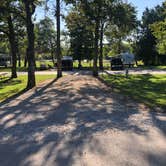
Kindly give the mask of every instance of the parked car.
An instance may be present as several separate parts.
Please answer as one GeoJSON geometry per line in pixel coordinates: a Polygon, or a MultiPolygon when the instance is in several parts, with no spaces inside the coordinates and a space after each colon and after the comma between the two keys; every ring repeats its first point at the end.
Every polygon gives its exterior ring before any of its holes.
{"type": "Polygon", "coordinates": [[[0,61],[0,66],[8,67],[8,65],[9,65],[7,61],[0,61]]]}
{"type": "Polygon", "coordinates": [[[0,54],[0,66],[6,67],[10,66],[10,59],[11,61],[10,57],[5,54],[0,54]]]}
{"type": "Polygon", "coordinates": [[[39,64],[39,70],[47,70],[48,68],[48,67],[45,60],[40,60],[40,64],[39,62],[40,66],[39,64]]]}

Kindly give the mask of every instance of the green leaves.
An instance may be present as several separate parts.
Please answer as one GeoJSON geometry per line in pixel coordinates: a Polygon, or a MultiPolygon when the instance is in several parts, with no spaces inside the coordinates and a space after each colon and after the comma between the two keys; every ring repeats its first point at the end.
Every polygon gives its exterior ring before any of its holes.
{"type": "Polygon", "coordinates": [[[93,45],[93,36],[94,26],[91,22],[85,15],[80,5],[78,9],[78,6],[77,9],[75,8],[70,12],[69,12],[68,16],[65,17],[67,27],[69,31],[70,40],[71,44],[71,53],[74,57],[76,59],[82,59],[84,58],[91,59],[91,52],[93,45]]]}
{"type": "Polygon", "coordinates": [[[56,34],[54,28],[54,24],[52,20],[50,18],[46,17],[37,24],[36,25],[35,29],[36,41],[36,47],[38,52],[41,53],[48,52],[52,50],[53,49],[55,49],[56,43],[56,34]]]}
{"type": "Polygon", "coordinates": [[[157,46],[156,44],[157,51],[161,54],[166,54],[166,19],[163,21],[157,22],[151,25],[150,26],[150,27],[153,32],[152,32],[155,37],[156,37],[157,41],[157,46]]]}

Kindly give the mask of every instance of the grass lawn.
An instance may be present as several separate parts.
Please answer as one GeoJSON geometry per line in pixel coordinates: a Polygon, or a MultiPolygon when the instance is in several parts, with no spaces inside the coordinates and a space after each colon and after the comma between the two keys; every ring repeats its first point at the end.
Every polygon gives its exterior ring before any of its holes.
{"type": "MultiPolygon", "coordinates": [[[[48,64],[49,65],[53,67],[53,64],[51,60],[46,60],[44,61],[36,61],[36,67],[38,71],[40,67],[40,64],[44,63],[48,68],[48,64]]],[[[25,62],[21,61],[21,67],[18,67],[18,62],[17,65],[17,71],[27,71],[27,67],[24,67],[24,63],[25,62]]],[[[0,67],[0,72],[10,72],[11,70],[11,68],[10,67],[4,68],[6,67],[0,67]]]]}
{"type": "Polygon", "coordinates": [[[125,78],[125,76],[123,75],[102,75],[101,77],[108,83],[114,87],[116,92],[122,93],[135,99],[146,104],[147,105],[151,107],[159,106],[165,108],[166,108],[166,75],[130,75],[129,78],[125,78]]]}
{"type": "MultiPolygon", "coordinates": [[[[24,89],[26,88],[27,77],[26,75],[22,75],[18,77],[18,78],[10,80],[5,83],[2,82],[5,80],[0,80],[0,102],[6,99],[11,96],[16,94],[20,92],[24,89]]],[[[55,75],[36,75],[36,83],[38,84],[46,80],[55,78],[55,75]]]]}
{"type": "MultiPolygon", "coordinates": [[[[91,61],[87,62],[82,61],[81,63],[83,68],[88,68],[92,67],[93,63],[92,61],[90,62],[91,61]]],[[[78,63],[79,65],[78,61],[74,61],[73,63],[73,67],[76,68],[78,68],[78,63]]]]}
{"type": "MultiPolygon", "coordinates": [[[[89,61],[89,62],[82,61],[81,63],[83,68],[84,68],[88,69],[93,67],[93,61],[89,61]]],[[[109,69],[110,67],[110,62],[105,60],[103,61],[103,65],[105,69],[109,69]]],[[[74,68],[78,68],[78,61],[74,61],[73,66],[74,68]]],[[[98,62],[98,66],[99,68],[99,64],[98,62]]]]}
{"type": "Polygon", "coordinates": [[[166,66],[137,66],[140,67],[143,69],[148,69],[161,70],[166,70],[166,66]]]}
{"type": "Polygon", "coordinates": [[[10,68],[0,67],[0,72],[10,72],[12,70],[10,68]]]}

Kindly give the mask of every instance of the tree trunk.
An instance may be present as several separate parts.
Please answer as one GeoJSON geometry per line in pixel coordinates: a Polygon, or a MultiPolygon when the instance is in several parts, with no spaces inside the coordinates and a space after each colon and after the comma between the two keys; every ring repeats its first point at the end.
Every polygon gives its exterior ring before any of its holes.
{"type": "Polygon", "coordinates": [[[28,76],[27,89],[31,89],[32,88],[36,85],[35,76],[35,61],[34,44],[34,25],[32,21],[32,16],[35,10],[35,5],[34,7],[33,2],[29,3],[31,2],[25,0],[24,2],[25,6],[26,16],[26,26],[27,30],[28,44],[27,53],[28,69],[28,76]]]}
{"type": "Polygon", "coordinates": [[[17,53],[19,54],[17,54],[18,56],[18,66],[21,67],[21,56],[19,51],[19,49],[17,53]]]}
{"type": "Polygon", "coordinates": [[[26,54],[24,58],[24,66],[26,69],[27,65],[27,51],[26,49],[26,54]]]}
{"type": "Polygon", "coordinates": [[[161,65],[159,63],[159,59],[158,54],[156,54],[155,59],[155,65],[161,65]]]}
{"type": "Polygon", "coordinates": [[[78,69],[81,69],[82,67],[81,60],[81,56],[78,61],[78,69]]]}
{"type": "Polygon", "coordinates": [[[98,48],[99,34],[99,25],[100,23],[98,19],[96,20],[95,29],[95,37],[94,46],[94,50],[93,65],[93,76],[97,77],[98,75],[98,64],[97,66],[98,62],[98,52],[99,54],[98,48]]]}
{"type": "Polygon", "coordinates": [[[18,66],[21,67],[21,57],[19,49],[18,38],[17,41],[16,46],[17,54],[18,62],[18,66]]]}
{"type": "Polygon", "coordinates": [[[104,23],[101,23],[101,27],[100,36],[100,50],[99,63],[100,70],[103,70],[103,42],[104,28],[104,23]]]}
{"type": "Polygon", "coordinates": [[[56,0],[56,17],[57,23],[56,21],[57,25],[57,47],[56,51],[57,57],[57,78],[63,77],[62,76],[62,65],[61,56],[61,52],[60,37],[60,0],[56,0]]]}
{"type": "Polygon", "coordinates": [[[54,68],[55,64],[54,57],[54,52],[52,47],[51,51],[51,55],[53,66],[54,68]]]}
{"type": "Polygon", "coordinates": [[[12,71],[11,78],[17,78],[17,74],[16,69],[17,59],[16,54],[17,56],[16,49],[15,34],[13,25],[11,15],[9,15],[7,19],[8,23],[9,33],[8,38],[9,36],[9,41],[11,50],[12,58],[12,71]]]}
{"type": "Polygon", "coordinates": [[[55,60],[54,57],[55,59],[54,55],[55,57],[54,51],[54,47],[52,42],[50,42],[51,50],[51,57],[53,65],[54,68],[55,66],[55,60]]]}
{"type": "Polygon", "coordinates": [[[121,38],[119,38],[118,41],[118,54],[122,53],[121,52],[121,38]]]}

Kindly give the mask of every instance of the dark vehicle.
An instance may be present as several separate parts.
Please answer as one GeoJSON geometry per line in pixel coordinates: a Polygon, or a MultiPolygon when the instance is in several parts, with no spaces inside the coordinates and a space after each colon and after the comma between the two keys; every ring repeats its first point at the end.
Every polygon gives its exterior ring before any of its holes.
{"type": "Polygon", "coordinates": [[[40,60],[39,63],[39,70],[43,71],[41,70],[47,70],[48,68],[48,64],[47,66],[46,60],[40,60]]]}
{"type": "Polygon", "coordinates": [[[47,70],[48,68],[46,64],[45,63],[41,63],[40,66],[40,70],[47,70]]]}
{"type": "Polygon", "coordinates": [[[115,58],[111,59],[111,70],[123,70],[124,66],[123,68],[123,63],[121,58],[115,58]]]}
{"type": "Polygon", "coordinates": [[[10,59],[11,61],[10,57],[4,54],[0,54],[0,66],[6,67],[10,66],[10,59]]]}
{"type": "Polygon", "coordinates": [[[73,69],[73,58],[68,56],[66,56],[62,58],[62,70],[65,71],[72,71],[73,69]]]}

